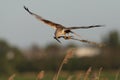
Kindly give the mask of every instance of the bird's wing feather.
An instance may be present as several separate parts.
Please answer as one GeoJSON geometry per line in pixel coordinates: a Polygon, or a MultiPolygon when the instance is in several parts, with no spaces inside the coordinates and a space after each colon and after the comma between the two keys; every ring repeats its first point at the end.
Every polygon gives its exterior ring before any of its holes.
{"type": "Polygon", "coordinates": [[[75,27],[69,27],[66,29],[86,29],[98,27],[103,27],[103,25],[93,25],[91,26],[87,26],[75,27]]]}
{"type": "Polygon", "coordinates": [[[48,20],[44,19],[40,16],[32,12],[26,7],[24,5],[24,9],[32,15],[36,17],[37,19],[50,26],[55,29],[58,27],[62,27],[62,25],[58,24],[48,20]]]}
{"type": "Polygon", "coordinates": [[[77,39],[72,37],[68,39],[76,40],[81,42],[90,44],[95,45],[99,47],[102,47],[107,46],[103,43],[98,43],[91,41],[83,39],[81,40],[82,39],[77,39]]]}

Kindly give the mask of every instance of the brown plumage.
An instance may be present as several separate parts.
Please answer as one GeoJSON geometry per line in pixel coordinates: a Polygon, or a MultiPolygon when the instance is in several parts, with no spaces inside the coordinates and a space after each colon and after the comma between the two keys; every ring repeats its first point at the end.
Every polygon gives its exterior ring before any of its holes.
{"type": "Polygon", "coordinates": [[[68,27],[68,28],[60,24],[55,23],[49,20],[47,20],[36,14],[30,11],[29,10],[29,9],[24,6],[24,9],[30,14],[34,16],[39,20],[44,23],[48,25],[56,30],[54,34],[55,34],[54,40],[55,39],[59,42],[61,42],[57,39],[59,38],[63,37],[61,38],[66,38],[67,37],[66,34],[72,33],[78,36],[79,36],[79,35],[72,31],[70,30],[75,29],[87,29],[97,27],[102,27],[102,25],[96,25],[88,26],[74,27],[68,27]]]}

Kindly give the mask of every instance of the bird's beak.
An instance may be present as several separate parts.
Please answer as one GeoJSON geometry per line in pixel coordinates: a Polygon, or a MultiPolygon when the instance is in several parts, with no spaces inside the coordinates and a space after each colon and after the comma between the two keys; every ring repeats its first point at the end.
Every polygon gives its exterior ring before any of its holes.
{"type": "Polygon", "coordinates": [[[59,39],[58,41],[58,38],[54,37],[54,39],[55,39],[60,43],[61,43],[59,39]]]}

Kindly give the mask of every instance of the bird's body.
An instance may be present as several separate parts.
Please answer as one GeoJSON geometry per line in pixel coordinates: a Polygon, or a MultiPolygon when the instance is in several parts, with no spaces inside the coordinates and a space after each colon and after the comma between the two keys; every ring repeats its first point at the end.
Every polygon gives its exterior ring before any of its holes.
{"type": "Polygon", "coordinates": [[[28,11],[30,10],[24,6],[24,9],[32,15],[36,17],[37,19],[46,24],[50,26],[56,30],[54,34],[56,36],[54,38],[59,42],[61,42],[57,39],[60,38],[61,38],[61,37],[65,39],[66,39],[70,36],[68,35],[67,37],[67,34],[72,33],[78,36],[79,36],[79,35],[72,31],[70,30],[75,29],[85,29],[97,27],[101,27],[101,25],[85,26],[79,27],[68,27],[68,28],[60,24],[55,23],[51,21],[44,19],[40,16],[36,14],[31,12],[32,11],[28,11]]]}
{"type": "Polygon", "coordinates": [[[55,33],[54,33],[56,38],[60,38],[58,37],[62,36],[66,34],[63,28],[60,28],[56,29],[55,33]]]}

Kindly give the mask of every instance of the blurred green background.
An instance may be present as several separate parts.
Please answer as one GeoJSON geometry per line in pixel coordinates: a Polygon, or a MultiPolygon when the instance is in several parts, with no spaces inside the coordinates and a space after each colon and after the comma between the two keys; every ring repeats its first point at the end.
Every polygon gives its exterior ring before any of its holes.
{"type": "MultiPolygon", "coordinates": [[[[59,44],[53,43],[50,44],[44,47],[40,47],[39,45],[35,44],[24,49],[20,49],[16,46],[12,45],[9,44],[6,40],[0,39],[0,74],[8,75],[9,74],[16,73],[33,72],[38,72],[42,70],[49,71],[51,71],[56,72],[61,62],[65,55],[67,50],[70,48],[83,48],[83,46],[79,45],[76,45],[72,43],[68,45],[64,46],[60,46],[59,44]]],[[[102,37],[102,43],[105,43],[106,45],[105,47],[99,48],[97,46],[85,44],[84,43],[84,48],[88,47],[90,48],[99,49],[99,54],[92,56],[81,56],[81,57],[77,55],[73,58],[66,64],[64,66],[62,70],[69,71],[85,70],[89,68],[90,66],[94,68],[92,69],[98,69],[103,66],[104,70],[119,70],[120,68],[120,40],[119,36],[120,36],[118,32],[116,31],[112,31],[102,37]]],[[[93,52],[89,53],[92,54],[92,53],[93,52]]]]}

